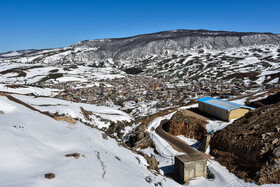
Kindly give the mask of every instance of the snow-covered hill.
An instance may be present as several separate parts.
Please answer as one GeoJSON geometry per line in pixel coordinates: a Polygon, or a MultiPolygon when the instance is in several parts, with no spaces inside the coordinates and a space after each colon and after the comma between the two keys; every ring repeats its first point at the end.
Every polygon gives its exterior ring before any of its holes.
{"type": "Polygon", "coordinates": [[[50,74],[58,74],[65,78],[59,78],[58,81],[71,81],[75,79],[79,81],[86,81],[92,78],[102,79],[120,77],[125,76],[125,71],[130,68],[137,68],[140,74],[161,78],[181,78],[186,82],[190,82],[194,80],[199,81],[204,79],[211,80],[222,80],[229,83],[236,79],[247,84],[253,83],[261,85],[268,83],[278,83],[280,74],[280,50],[279,46],[273,45],[256,46],[237,48],[232,48],[220,51],[216,50],[206,50],[190,51],[183,53],[150,56],[149,58],[120,61],[116,62],[111,60],[103,61],[82,61],[85,66],[81,65],[76,69],[66,68],[74,64],[79,64],[79,62],[72,58],[71,62],[67,60],[68,56],[63,54],[53,55],[41,59],[41,63],[34,60],[40,57],[35,56],[31,57],[27,56],[23,57],[0,59],[1,73],[0,81],[15,83],[35,83],[43,79],[50,74]],[[68,79],[66,77],[73,77],[68,79]],[[95,67],[92,67],[93,63],[95,67]]]}
{"type": "Polygon", "coordinates": [[[201,30],[172,30],[174,31],[169,31],[147,34],[124,38],[117,38],[81,41],[67,48],[62,48],[42,50],[38,50],[14,51],[0,54],[0,58],[5,58],[9,57],[12,59],[19,57],[26,57],[21,59],[21,61],[30,62],[43,62],[48,63],[52,62],[59,63],[71,62],[80,63],[89,63],[89,62],[100,65],[111,64],[116,62],[139,59],[144,59],[156,55],[185,53],[191,50],[207,49],[214,50],[223,50],[231,48],[236,48],[260,45],[280,45],[280,39],[278,35],[270,33],[256,33],[215,31],[201,30]],[[99,61],[104,61],[100,64],[99,61]]]}
{"type": "Polygon", "coordinates": [[[16,56],[25,55],[23,54],[34,52],[38,50],[33,49],[29,49],[27,50],[20,50],[12,51],[1,53],[0,54],[0,58],[14,57],[16,56]]]}
{"type": "MultiPolygon", "coordinates": [[[[160,175],[156,175],[146,168],[147,164],[146,160],[141,156],[133,153],[129,150],[120,146],[114,139],[108,138],[107,140],[102,138],[102,131],[89,127],[78,121],[74,125],[63,121],[57,121],[52,118],[10,100],[3,96],[0,96],[0,110],[2,111],[0,115],[0,140],[1,144],[0,149],[1,155],[0,160],[1,164],[0,171],[0,182],[1,186],[82,186],[151,186],[157,185],[166,186],[177,186],[178,184],[171,180],[160,175]],[[54,173],[56,178],[48,179],[44,178],[46,173],[54,173]],[[80,153],[79,157],[66,157],[65,154],[80,153]]],[[[40,99],[35,102],[39,103],[40,99]]]]}
{"type": "MultiPolygon", "coordinates": [[[[217,31],[195,30],[174,30],[125,38],[82,41],[69,47],[63,48],[40,50],[32,50],[8,52],[0,55],[1,70],[7,69],[6,65],[11,63],[30,64],[41,66],[54,67],[58,66],[63,67],[74,65],[88,66],[89,68],[79,71],[81,74],[91,68],[98,67],[105,67],[109,68],[105,74],[113,72],[142,73],[140,74],[164,78],[184,78],[185,80],[214,79],[223,79],[229,81],[236,78],[240,79],[248,84],[252,82],[259,84],[272,82],[273,83],[279,82],[280,40],[279,35],[268,33],[248,33],[217,31]]],[[[23,75],[16,80],[28,81],[26,83],[34,83],[42,79],[45,74],[38,75],[39,72],[32,75],[32,69],[30,74],[28,72],[26,79],[23,75]]],[[[62,68],[56,73],[67,73],[62,68]]],[[[9,78],[13,77],[13,74],[6,74],[9,78]]]]}

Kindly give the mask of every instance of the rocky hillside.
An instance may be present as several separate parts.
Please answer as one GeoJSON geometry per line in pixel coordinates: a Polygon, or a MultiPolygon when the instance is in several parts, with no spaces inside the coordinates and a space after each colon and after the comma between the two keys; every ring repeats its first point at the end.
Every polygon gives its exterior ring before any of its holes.
{"type": "Polygon", "coordinates": [[[207,132],[206,127],[207,122],[205,120],[196,118],[196,117],[190,115],[186,115],[187,111],[181,110],[183,111],[179,111],[174,114],[166,126],[166,130],[170,133],[177,136],[178,135],[184,135],[184,136],[189,138],[193,138],[197,140],[201,140],[204,134],[207,132]]]}
{"type": "Polygon", "coordinates": [[[250,112],[221,131],[217,132],[212,139],[211,144],[211,153],[221,164],[225,165],[228,169],[239,177],[247,181],[251,181],[255,180],[258,184],[273,183],[280,183],[280,117],[280,101],[278,103],[261,107],[254,111],[250,112]]]}

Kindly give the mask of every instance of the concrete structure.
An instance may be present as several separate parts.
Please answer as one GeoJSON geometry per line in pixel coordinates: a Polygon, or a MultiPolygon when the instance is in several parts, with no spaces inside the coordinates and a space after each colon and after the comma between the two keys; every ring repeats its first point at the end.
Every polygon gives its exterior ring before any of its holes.
{"type": "Polygon", "coordinates": [[[189,183],[189,180],[193,179],[197,177],[207,177],[207,159],[203,156],[200,154],[196,156],[191,155],[187,154],[182,154],[184,155],[179,155],[175,156],[175,171],[176,181],[180,183],[180,184],[189,183]]]}
{"type": "Polygon", "coordinates": [[[202,152],[205,152],[207,149],[210,143],[210,142],[212,135],[213,134],[205,134],[204,133],[203,138],[201,142],[201,144],[198,150],[202,152]]]}
{"type": "Polygon", "coordinates": [[[163,130],[162,126],[169,121],[167,120],[162,120],[160,124],[156,129],[155,132],[161,137],[170,143],[175,147],[186,154],[180,155],[175,156],[175,168],[174,179],[177,181],[182,184],[186,182],[188,184],[189,180],[197,177],[206,177],[207,175],[207,158],[203,156],[200,152],[193,148],[185,142],[173,136],[172,136],[163,130]]]}
{"type": "Polygon", "coordinates": [[[218,99],[216,98],[206,97],[204,98],[198,99],[199,109],[199,110],[208,114],[214,117],[216,117],[222,120],[229,121],[232,119],[240,118],[241,117],[245,115],[249,111],[255,109],[250,107],[227,101],[218,99]]]}

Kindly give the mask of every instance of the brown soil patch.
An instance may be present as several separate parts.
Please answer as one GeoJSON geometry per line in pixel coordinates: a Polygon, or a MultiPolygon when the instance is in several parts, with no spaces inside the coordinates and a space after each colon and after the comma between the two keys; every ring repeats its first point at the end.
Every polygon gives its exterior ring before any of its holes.
{"type": "Polygon", "coordinates": [[[9,94],[2,92],[0,92],[0,96],[7,96],[9,94]]]}
{"type": "Polygon", "coordinates": [[[27,74],[23,71],[17,68],[12,68],[14,69],[11,69],[0,72],[0,74],[4,75],[10,73],[17,73],[19,74],[13,77],[25,77],[26,75],[27,74]]]}
{"type": "Polygon", "coordinates": [[[28,88],[26,86],[20,85],[14,84],[16,85],[5,85],[6,87],[11,88],[28,88]]]}
{"type": "Polygon", "coordinates": [[[228,80],[226,79],[238,78],[242,79],[246,77],[247,77],[251,80],[255,80],[259,77],[256,77],[261,73],[257,72],[250,72],[246,73],[236,73],[229,75],[228,76],[224,78],[224,79],[228,80]]]}
{"type": "Polygon", "coordinates": [[[86,110],[82,107],[80,107],[81,111],[85,118],[89,121],[91,121],[90,114],[91,116],[92,112],[86,110]]]}
{"type": "Polygon", "coordinates": [[[80,153],[73,153],[69,154],[66,154],[65,157],[74,157],[75,159],[79,159],[80,155],[80,153]]]}
{"type": "Polygon", "coordinates": [[[76,124],[76,120],[69,116],[55,116],[54,119],[58,121],[64,121],[68,123],[73,124],[73,125],[76,124]]]}

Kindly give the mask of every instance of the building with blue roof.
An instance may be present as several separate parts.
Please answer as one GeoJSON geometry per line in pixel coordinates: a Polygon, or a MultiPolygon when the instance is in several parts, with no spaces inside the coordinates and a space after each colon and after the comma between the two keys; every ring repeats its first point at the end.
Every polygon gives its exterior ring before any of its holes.
{"type": "Polygon", "coordinates": [[[214,117],[216,117],[222,120],[229,121],[232,119],[240,118],[241,117],[251,110],[253,110],[255,109],[244,105],[241,105],[236,103],[223,100],[215,98],[207,97],[203,97],[205,98],[198,99],[198,106],[199,110],[208,114],[214,117]]]}

